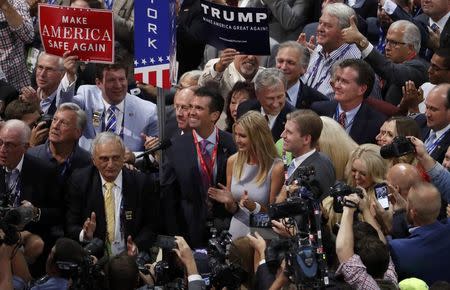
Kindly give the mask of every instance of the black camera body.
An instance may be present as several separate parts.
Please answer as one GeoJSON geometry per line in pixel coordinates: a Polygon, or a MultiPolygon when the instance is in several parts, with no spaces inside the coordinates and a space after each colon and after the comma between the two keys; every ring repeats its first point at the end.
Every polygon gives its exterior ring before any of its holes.
{"type": "Polygon", "coordinates": [[[53,115],[46,114],[42,114],[37,123],[44,122],[45,122],[45,125],[43,125],[43,128],[50,128],[51,124],[53,120],[53,115]]]}
{"type": "Polygon", "coordinates": [[[403,136],[396,136],[391,144],[385,145],[380,148],[380,154],[384,159],[397,158],[415,152],[415,147],[413,143],[407,138],[403,136]]]}
{"type": "Polygon", "coordinates": [[[344,201],[344,197],[354,193],[358,194],[359,197],[362,198],[364,197],[361,189],[352,187],[351,186],[347,184],[342,182],[339,182],[330,188],[330,196],[333,197],[333,210],[337,213],[342,213],[343,211],[344,201]]]}

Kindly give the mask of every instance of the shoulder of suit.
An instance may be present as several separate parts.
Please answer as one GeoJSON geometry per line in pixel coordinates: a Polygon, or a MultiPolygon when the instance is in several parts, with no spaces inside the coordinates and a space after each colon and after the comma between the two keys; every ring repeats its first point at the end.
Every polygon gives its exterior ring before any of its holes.
{"type": "Polygon", "coordinates": [[[127,93],[126,95],[126,99],[125,104],[130,104],[137,105],[139,109],[143,107],[146,108],[156,109],[156,105],[153,103],[147,100],[145,100],[137,96],[127,93]]]}
{"type": "Polygon", "coordinates": [[[45,171],[54,169],[54,167],[48,162],[39,158],[28,153],[27,152],[24,156],[23,167],[21,168],[31,168],[37,173],[41,173],[41,171],[45,171]]]}

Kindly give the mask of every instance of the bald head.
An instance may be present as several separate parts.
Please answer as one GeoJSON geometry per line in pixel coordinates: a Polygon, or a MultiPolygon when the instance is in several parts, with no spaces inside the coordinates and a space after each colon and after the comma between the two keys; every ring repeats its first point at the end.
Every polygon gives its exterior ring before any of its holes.
{"type": "Polygon", "coordinates": [[[395,187],[402,196],[406,198],[411,187],[419,180],[421,180],[421,177],[415,166],[405,163],[398,163],[390,168],[387,173],[386,178],[389,184],[395,187]]]}
{"type": "Polygon", "coordinates": [[[429,183],[421,182],[412,186],[409,192],[407,200],[407,212],[408,220],[412,225],[417,226],[421,226],[430,224],[435,222],[439,214],[441,206],[441,196],[439,192],[435,186],[429,183]]]}
{"type": "Polygon", "coordinates": [[[448,92],[450,88],[450,84],[447,83],[438,85],[431,90],[427,97],[425,101],[426,109],[425,113],[427,120],[427,126],[435,131],[438,131],[446,127],[450,122],[450,104],[448,98],[448,92]]]}

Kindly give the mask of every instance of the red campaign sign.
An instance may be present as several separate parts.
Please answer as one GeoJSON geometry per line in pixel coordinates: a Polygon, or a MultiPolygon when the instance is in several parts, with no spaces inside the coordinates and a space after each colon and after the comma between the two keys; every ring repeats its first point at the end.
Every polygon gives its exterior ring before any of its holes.
{"type": "Polygon", "coordinates": [[[92,9],[76,8],[43,4],[39,4],[39,24],[41,40],[46,53],[62,56],[65,51],[72,51],[72,55],[77,55],[81,61],[108,63],[114,63],[114,28],[112,11],[99,9],[92,9]]]}

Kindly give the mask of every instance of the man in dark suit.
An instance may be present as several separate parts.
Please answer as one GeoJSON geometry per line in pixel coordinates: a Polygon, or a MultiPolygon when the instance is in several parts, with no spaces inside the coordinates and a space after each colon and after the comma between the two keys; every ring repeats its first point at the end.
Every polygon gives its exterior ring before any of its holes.
{"type": "Polygon", "coordinates": [[[383,114],[375,110],[364,102],[371,90],[375,79],[374,73],[370,66],[363,60],[355,59],[348,59],[340,62],[334,73],[333,80],[333,88],[335,96],[333,101],[325,102],[318,102],[313,104],[311,109],[322,116],[327,116],[333,118],[342,125],[345,130],[358,144],[371,143],[376,143],[375,137],[379,133],[379,129],[387,118],[383,114]]]}
{"type": "Polygon", "coordinates": [[[104,241],[107,252],[111,255],[115,255],[125,250],[132,255],[137,254],[137,249],[146,250],[152,245],[158,217],[158,199],[152,181],[145,175],[137,171],[132,171],[123,167],[124,163],[125,147],[120,137],[110,132],[102,132],[96,136],[93,142],[92,157],[94,165],[83,168],[75,171],[67,182],[66,210],[66,234],[71,238],[82,242],[91,240],[96,237],[104,241]]]}
{"type": "Polygon", "coordinates": [[[446,83],[447,84],[441,84],[433,88],[425,101],[426,109],[425,115],[426,117],[426,126],[423,130],[424,143],[427,149],[427,151],[434,159],[440,163],[444,160],[445,154],[450,143],[450,98],[449,94],[450,88],[450,84],[446,83]]]}
{"type": "Polygon", "coordinates": [[[286,79],[284,74],[281,70],[274,68],[268,68],[259,73],[256,78],[255,81],[256,100],[248,100],[240,104],[238,108],[238,118],[250,110],[254,110],[260,112],[266,119],[271,130],[273,138],[275,142],[280,138],[282,132],[283,132],[286,121],[286,115],[296,109],[286,101],[286,79]]]}
{"type": "Polygon", "coordinates": [[[2,207],[24,207],[30,209],[33,215],[33,220],[23,229],[29,232],[22,236],[24,241],[25,249],[25,256],[31,259],[37,258],[43,251],[45,252],[43,241],[44,241],[52,246],[56,238],[51,234],[56,231],[59,226],[62,230],[62,210],[59,189],[56,185],[56,171],[44,162],[36,158],[25,153],[29,145],[28,141],[31,133],[29,127],[23,121],[15,120],[10,120],[5,123],[0,131],[0,200],[3,202],[2,207]]]}
{"type": "Polygon", "coordinates": [[[78,146],[78,141],[86,125],[86,114],[79,106],[74,103],[63,103],[56,111],[51,124],[48,139],[45,143],[31,148],[28,151],[29,154],[48,162],[58,169],[59,177],[59,181],[63,183],[71,174],[74,169],[84,167],[91,164],[91,158],[90,153],[78,146]]]}
{"type": "Polygon", "coordinates": [[[287,170],[288,176],[287,184],[291,184],[296,176],[296,172],[300,170],[299,168],[306,166],[314,166],[315,173],[311,180],[316,182],[318,192],[313,192],[316,198],[327,195],[329,189],[336,181],[335,173],[333,165],[329,157],[319,152],[315,149],[323,127],[322,121],[316,113],[310,110],[297,110],[287,115],[287,121],[285,125],[285,129],[281,136],[283,139],[283,149],[292,153],[293,159],[287,170]]]}
{"type": "Polygon", "coordinates": [[[369,42],[365,36],[359,32],[353,18],[352,18],[350,27],[343,30],[342,34],[344,39],[348,43],[355,43],[361,51],[362,58],[371,65],[374,70],[381,79],[380,86],[382,89],[382,95],[384,100],[395,105],[399,104],[402,97],[402,86],[404,86],[406,81],[413,81],[417,87],[428,81],[428,68],[429,64],[424,60],[418,57],[420,46],[420,32],[416,25],[406,20],[400,20],[392,23],[387,32],[386,39],[385,56],[378,52],[369,42]]]}
{"type": "Polygon", "coordinates": [[[208,231],[211,226],[220,229],[228,229],[231,215],[225,210],[223,205],[208,198],[207,192],[210,186],[215,186],[219,183],[226,184],[226,165],[228,157],[237,151],[231,135],[218,129],[215,125],[223,109],[224,101],[219,93],[211,88],[201,87],[195,93],[189,114],[189,125],[193,130],[173,139],[172,145],[166,152],[167,159],[163,167],[163,175],[161,179],[162,193],[162,203],[165,215],[163,219],[166,232],[171,235],[177,234],[184,236],[191,246],[195,248],[205,246],[209,237],[208,231]]]}
{"type": "Polygon", "coordinates": [[[298,109],[309,109],[312,103],[318,101],[325,101],[329,99],[316,90],[304,84],[300,78],[305,73],[309,63],[310,53],[307,48],[295,41],[288,41],[280,44],[276,57],[276,67],[284,72],[287,82],[287,90],[286,94],[287,102],[298,109]]]}
{"type": "Polygon", "coordinates": [[[408,238],[402,239],[396,239],[389,241],[390,251],[395,266],[399,281],[409,277],[415,277],[423,280],[429,285],[440,280],[444,281],[448,279],[448,271],[450,267],[450,251],[448,251],[450,244],[450,218],[446,223],[442,223],[436,220],[441,206],[441,196],[437,189],[432,185],[428,183],[418,183],[410,189],[407,200],[407,210],[406,210],[408,221],[413,227],[411,234],[408,238]]]}

